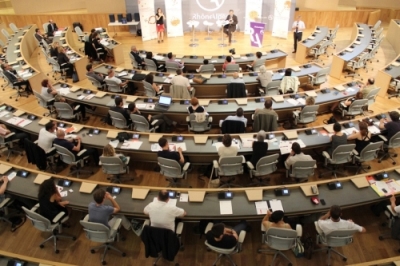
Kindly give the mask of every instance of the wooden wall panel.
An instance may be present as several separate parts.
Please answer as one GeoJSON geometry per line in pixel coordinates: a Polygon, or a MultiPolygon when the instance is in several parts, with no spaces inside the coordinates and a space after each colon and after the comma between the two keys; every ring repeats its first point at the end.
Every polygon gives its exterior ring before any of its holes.
{"type": "MultiPolygon", "coordinates": [[[[53,1],[55,0],[36,0],[32,1],[26,0],[11,0],[12,6],[14,8],[15,14],[28,14],[39,13],[60,12],[65,11],[83,9],[87,7],[85,1],[81,0],[53,1]]],[[[92,2],[96,2],[94,1],[92,0],[92,2]]]]}
{"type": "Polygon", "coordinates": [[[312,28],[318,25],[328,26],[334,28],[338,23],[342,27],[349,27],[353,26],[355,22],[367,23],[371,10],[356,10],[354,11],[297,11],[295,16],[300,15],[302,16],[302,19],[305,23],[307,28],[312,28]]]}

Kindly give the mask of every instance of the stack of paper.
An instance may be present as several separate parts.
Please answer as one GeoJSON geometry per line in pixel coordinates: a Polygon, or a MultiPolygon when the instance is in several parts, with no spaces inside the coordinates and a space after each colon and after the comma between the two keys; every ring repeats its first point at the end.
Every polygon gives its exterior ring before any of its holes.
{"type": "Polygon", "coordinates": [[[255,202],[255,204],[257,215],[259,215],[266,214],[268,210],[268,206],[267,201],[257,201],[259,202],[255,202]]]}
{"type": "Polygon", "coordinates": [[[221,200],[220,202],[219,200],[220,208],[220,214],[222,215],[226,215],[233,214],[232,206],[232,202],[229,200],[221,200]]]}
{"type": "Polygon", "coordinates": [[[68,87],[64,88],[58,88],[57,90],[60,95],[66,95],[70,93],[70,88],[68,87]]]}
{"type": "Polygon", "coordinates": [[[114,148],[116,148],[118,146],[119,142],[118,138],[117,140],[111,141],[108,143],[114,148]]]}
{"type": "Polygon", "coordinates": [[[121,149],[127,149],[138,150],[142,144],[144,142],[140,141],[134,141],[130,140],[132,141],[123,141],[125,142],[121,145],[121,149]]]}
{"type": "Polygon", "coordinates": [[[342,133],[344,133],[348,136],[351,135],[354,131],[358,132],[359,130],[354,127],[349,127],[351,128],[344,129],[343,128],[342,133]]]}
{"type": "Polygon", "coordinates": [[[379,134],[381,133],[380,129],[375,126],[370,126],[369,125],[368,130],[371,134],[379,134]]]}
{"type": "Polygon", "coordinates": [[[187,193],[182,193],[181,192],[179,201],[182,202],[188,202],[189,200],[189,194],[187,193]]]}
{"type": "Polygon", "coordinates": [[[269,200],[268,203],[273,212],[279,210],[284,211],[281,200],[273,199],[274,200],[269,200]]]}

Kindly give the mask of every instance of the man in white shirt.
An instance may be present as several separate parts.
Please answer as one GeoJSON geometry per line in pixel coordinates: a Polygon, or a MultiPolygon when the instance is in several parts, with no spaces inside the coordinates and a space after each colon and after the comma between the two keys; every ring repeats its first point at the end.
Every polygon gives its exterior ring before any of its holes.
{"type": "Polygon", "coordinates": [[[46,152],[52,148],[54,139],[56,138],[56,128],[57,130],[56,123],[53,121],[51,121],[47,123],[44,128],[43,128],[39,131],[38,142],[38,146],[40,147],[46,152]]]}
{"type": "Polygon", "coordinates": [[[242,108],[238,108],[236,112],[236,114],[234,117],[233,115],[229,116],[224,120],[220,120],[220,128],[222,125],[223,121],[228,120],[242,121],[243,122],[245,127],[247,127],[247,118],[245,118],[243,114],[244,112],[242,108]]]}
{"type": "Polygon", "coordinates": [[[177,69],[176,72],[177,75],[172,78],[171,80],[171,84],[173,85],[185,87],[189,90],[189,94],[190,93],[194,90],[193,89],[190,84],[189,79],[183,76],[182,75],[182,71],[181,69],[177,69]]]}
{"type": "Polygon", "coordinates": [[[186,215],[186,212],[181,208],[179,208],[171,204],[168,204],[169,198],[169,194],[167,190],[163,190],[159,192],[158,198],[154,201],[148,204],[144,209],[144,214],[148,215],[150,219],[151,226],[156,227],[162,228],[169,229],[175,232],[175,219],[178,217],[182,217],[186,215]]]}
{"type": "Polygon", "coordinates": [[[109,69],[108,72],[108,76],[104,79],[107,80],[111,80],[115,82],[122,88],[127,86],[128,82],[129,81],[122,82],[120,78],[115,77],[115,73],[113,69],[109,69]]]}
{"type": "Polygon", "coordinates": [[[340,206],[336,205],[333,205],[327,213],[321,217],[318,221],[318,227],[323,231],[324,235],[328,235],[332,232],[336,230],[356,230],[362,233],[363,233],[367,232],[365,228],[356,224],[351,220],[343,220],[339,217],[341,217],[341,210],[340,206]]]}
{"type": "Polygon", "coordinates": [[[305,155],[305,154],[301,152],[301,148],[299,143],[295,142],[292,145],[292,149],[288,157],[285,162],[285,166],[288,170],[295,162],[300,161],[310,161],[314,159],[309,155],[305,155]]]}
{"type": "Polygon", "coordinates": [[[303,21],[301,20],[301,16],[298,16],[296,21],[294,21],[292,27],[294,38],[294,48],[293,53],[296,53],[297,49],[297,42],[301,41],[302,39],[302,34],[305,29],[305,25],[303,21]]]}

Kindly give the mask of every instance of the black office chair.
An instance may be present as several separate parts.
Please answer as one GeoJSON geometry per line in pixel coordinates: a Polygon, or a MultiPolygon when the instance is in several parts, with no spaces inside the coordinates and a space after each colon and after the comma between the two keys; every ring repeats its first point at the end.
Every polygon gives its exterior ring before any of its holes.
{"type": "Polygon", "coordinates": [[[241,133],[245,133],[245,127],[243,122],[242,121],[230,120],[226,120],[222,123],[221,128],[222,134],[228,134],[241,133]]]}
{"type": "Polygon", "coordinates": [[[227,98],[243,98],[247,97],[247,95],[246,88],[244,83],[231,83],[227,85],[227,98]]]}

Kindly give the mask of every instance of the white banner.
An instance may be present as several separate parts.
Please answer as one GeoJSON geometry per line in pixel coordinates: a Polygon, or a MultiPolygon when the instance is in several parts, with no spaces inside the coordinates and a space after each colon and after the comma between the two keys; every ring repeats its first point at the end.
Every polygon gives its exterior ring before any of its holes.
{"type": "Polygon", "coordinates": [[[142,33],[142,40],[145,41],[151,40],[157,38],[156,23],[154,4],[154,0],[138,0],[138,5],[140,17],[140,21],[142,33]]]}
{"type": "Polygon", "coordinates": [[[250,22],[261,22],[262,14],[262,8],[263,0],[246,0],[246,4],[245,11],[246,9],[245,18],[245,26],[244,30],[245,34],[250,34],[250,22]]]}
{"type": "Polygon", "coordinates": [[[165,0],[166,21],[167,35],[168,37],[172,37],[183,36],[182,14],[182,0],[165,0]]]}
{"type": "Polygon", "coordinates": [[[272,36],[287,39],[288,35],[288,31],[290,19],[291,2],[286,0],[275,0],[274,14],[273,21],[272,36]]]}

